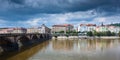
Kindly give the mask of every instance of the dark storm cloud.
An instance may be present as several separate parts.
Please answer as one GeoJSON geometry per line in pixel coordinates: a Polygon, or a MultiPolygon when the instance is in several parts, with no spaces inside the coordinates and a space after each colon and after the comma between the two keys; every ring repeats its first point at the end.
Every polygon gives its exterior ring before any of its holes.
{"type": "Polygon", "coordinates": [[[30,17],[33,16],[35,16],[37,14],[57,14],[70,12],[85,11],[89,10],[94,9],[99,13],[103,13],[102,12],[106,13],[106,15],[119,14],[120,12],[120,0],[0,0],[0,17],[5,18],[8,20],[25,20],[30,17]]]}
{"type": "Polygon", "coordinates": [[[8,0],[8,2],[13,3],[19,4],[23,4],[25,0],[8,0]]]}
{"type": "Polygon", "coordinates": [[[120,7],[120,0],[4,0],[6,1],[2,0],[0,3],[2,4],[2,1],[6,2],[5,1],[9,3],[7,4],[9,8],[11,8],[12,11],[17,12],[28,14],[24,12],[27,12],[32,14],[35,13],[59,13],[63,12],[62,13],[66,12],[70,12],[83,11],[96,8],[101,7],[107,6],[112,7],[120,7]]]}

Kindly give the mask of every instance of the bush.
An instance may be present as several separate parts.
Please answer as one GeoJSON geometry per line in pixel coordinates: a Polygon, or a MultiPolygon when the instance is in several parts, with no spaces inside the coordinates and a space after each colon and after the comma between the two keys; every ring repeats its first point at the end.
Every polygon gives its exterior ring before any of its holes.
{"type": "Polygon", "coordinates": [[[87,35],[89,36],[89,35],[93,34],[93,36],[100,36],[98,37],[103,36],[115,36],[115,33],[110,31],[102,32],[98,32],[94,31],[93,33],[89,32],[88,33],[87,35]]]}
{"type": "Polygon", "coordinates": [[[93,32],[91,31],[89,32],[87,32],[87,36],[93,36],[93,32]]]}
{"type": "Polygon", "coordinates": [[[119,36],[120,38],[120,30],[118,34],[119,36]]]}
{"type": "Polygon", "coordinates": [[[59,33],[64,33],[64,31],[60,31],[59,33]]]}

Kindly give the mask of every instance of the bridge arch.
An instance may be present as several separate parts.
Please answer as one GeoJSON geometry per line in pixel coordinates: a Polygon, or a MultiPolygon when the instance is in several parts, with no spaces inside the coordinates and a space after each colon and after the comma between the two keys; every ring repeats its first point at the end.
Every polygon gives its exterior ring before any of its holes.
{"type": "Polygon", "coordinates": [[[41,33],[40,38],[41,39],[45,38],[44,37],[41,33]]]}
{"type": "Polygon", "coordinates": [[[21,37],[17,38],[18,43],[22,44],[23,45],[29,45],[31,43],[30,39],[26,36],[19,36],[21,37]]]}
{"type": "Polygon", "coordinates": [[[36,35],[33,35],[32,38],[32,40],[36,40],[40,38],[36,35]]]}
{"type": "Polygon", "coordinates": [[[14,43],[11,41],[12,40],[6,37],[0,37],[0,45],[4,51],[12,51],[18,49],[18,44],[16,43],[14,43]]]}

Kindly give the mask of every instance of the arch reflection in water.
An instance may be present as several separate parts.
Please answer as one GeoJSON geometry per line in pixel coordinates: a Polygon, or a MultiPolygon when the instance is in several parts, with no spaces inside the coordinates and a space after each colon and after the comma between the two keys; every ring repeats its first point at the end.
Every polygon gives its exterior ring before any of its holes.
{"type": "Polygon", "coordinates": [[[39,51],[43,50],[42,49],[47,47],[48,44],[49,46],[49,41],[45,41],[47,42],[41,43],[30,48],[26,50],[20,50],[16,55],[10,54],[13,56],[6,56],[0,57],[0,60],[26,60],[39,51]]]}

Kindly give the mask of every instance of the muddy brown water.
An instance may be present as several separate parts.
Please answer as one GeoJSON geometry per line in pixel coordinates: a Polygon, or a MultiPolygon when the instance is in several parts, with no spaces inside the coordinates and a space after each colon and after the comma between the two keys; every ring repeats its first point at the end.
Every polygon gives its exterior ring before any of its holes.
{"type": "Polygon", "coordinates": [[[18,51],[16,52],[18,53],[13,52],[5,56],[0,57],[2,60],[4,59],[7,60],[120,60],[120,41],[119,39],[103,40],[83,40],[75,39],[73,40],[49,40],[44,42],[31,47],[25,50],[21,51],[22,50],[18,51]]]}

